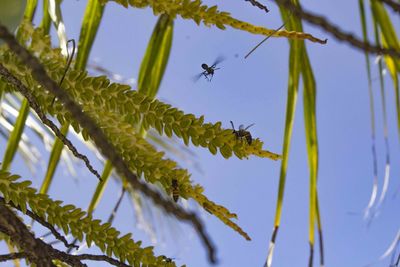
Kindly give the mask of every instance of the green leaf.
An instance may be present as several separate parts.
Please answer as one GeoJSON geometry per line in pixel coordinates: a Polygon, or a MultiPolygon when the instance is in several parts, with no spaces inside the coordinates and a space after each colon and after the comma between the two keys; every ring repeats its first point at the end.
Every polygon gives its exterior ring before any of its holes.
{"type": "Polygon", "coordinates": [[[159,17],[157,24],[154,29],[141,64],[138,81],[138,90],[152,98],[157,94],[160,84],[162,80],[169,57],[172,43],[173,27],[173,20],[168,15],[164,14],[159,17]]]}

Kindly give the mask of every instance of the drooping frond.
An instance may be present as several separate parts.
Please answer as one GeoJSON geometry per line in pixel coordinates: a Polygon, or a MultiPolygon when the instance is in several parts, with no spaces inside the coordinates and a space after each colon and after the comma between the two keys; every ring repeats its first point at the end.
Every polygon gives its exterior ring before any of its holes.
{"type": "MultiPolygon", "coordinates": [[[[185,114],[181,111],[157,100],[153,100],[145,95],[132,90],[129,86],[112,83],[105,77],[89,77],[86,72],[74,70],[67,73],[62,87],[73,97],[76,102],[81,104],[84,110],[101,128],[133,172],[140,176],[142,175],[150,183],[160,183],[168,194],[172,193],[172,179],[178,180],[179,196],[187,199],[191,198],[208,211],[216,216],[247,239],[249,239],[248,235],[230,219],[237,217],[223,207],[209,200],[202,194],[202,186],[192,184],[188,170],[178,168],[176,162],[166,159],[163,152],[158,151],[136,132],[134,127],[140,120],[145,129],[154,128],[161,134],[165,133],[169,138],[173,133],[188,145],[191,139],[193,145],[207,147],[213,155],[219,151],[226,159],[234,154],[240,158],[255,155],[261,157],[268,157],[275,160],[279,159],[280,155],[262,149],[263,144],[259,139],[255,139],[250,146],[243,140],[237,140],[231,129],[221,129],[221,123],[204,123],[204,117],[197,118],[191,114],[185,114]]],[[[1,57],[2,63],[13,71],[15,76],[25,83],[28,88],[32,88],[32,93],[45,111],[57,117],[60,123],[69,122],[77,132],[82,131],[83,136],[87,139],[91,138],[57,101],[51,106],[53,97],[34,81],[30,74],[30,70],[23,64],[19,64],[17,59],[9,50],[3,49],[1,57]]],[[[36,53],[46,67],[49,74],[54,80],[58,80],[63,73],[65,62],[60,53],[60,49],[51,49],[49,39],[42,34],[40,29],[35,31],[27,25],[24,30],[29,32],[24,36],[32,36],[30,49],[36,53]]]]}
{"type": "MultiPolygon", "coordinates": [[[[130,265],[139,266],[142,264],[154,266],[164,266],[165,262],[165,256],[155,256],[152,247],[141,248],[141,241],[135,242],[131,237],[131,233],[121,236],[119,232],[108,223],[103,223],[99,220],[95,220],[79,208],[77,208],[73,205],[62,205],[62,201],[54,201],[45,194],[38,194],[34,188],[30,187],[31,181],[18,181],[20,177],[0,170],[0,191],[6,203],[19,207],[24,214],[29,209],[38,216],[55,227],[59,227],[66,234],[70,233],[81,241],[84,239],[89,247],[94,243],[105,253],[110,257],[114,256],[123,262],[127,261],[130,265]]],[[[174,264],[169,266],[176,266],[174,264]]]]}
{"type": "MultiPolygon", "coordinates": [[[[305,40],[305,39],[323,44],[325,44],[327,40],[322,40],[304,32],[299,32],[282,30],[277,32],[273,29],[268,29],[260,26],[256,26],[249,23],[234,18],[227,12],[219,11],[216,5],[211,7],[202,4],[201,0],[190,1],[190,0],[161,0],[156,1],[152,0],[112,0],[126,7],[131,6],[139,8],[152,7],[154,14],[167,14],[173,18],[180,14],[181,18],[194,20],[199,25],[202,21],[204,25],[209,26],[214,25],[221,29],[225,29],[226,24],[227,25],[233,28],[255,34],[268,35],[273,34],[274,37],[284,37],[292,39],[305,40]]],[[[99,0],[104,3],[111,0],[99,0]]]]}

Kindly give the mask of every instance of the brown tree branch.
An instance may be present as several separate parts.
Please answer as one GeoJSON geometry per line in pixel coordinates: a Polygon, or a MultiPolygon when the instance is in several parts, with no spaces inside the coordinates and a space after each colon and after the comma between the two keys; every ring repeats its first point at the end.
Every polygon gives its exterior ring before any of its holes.
{"type": "Polygon", "coordinates": [[[323,17],[302,9],[302,8],[299,4],[298,6],[294,4],[289,0],[274,0],[279,4],[283,6],[290,11],[293,15],[305,20],[308,22],[321,28],[325,31],[330,33],[337,39],[369,53],[388,55],[393,57],[400,58],[400,51],[393,48],[384,48],[380,46],[374,45],[356,38],[353,34],[343,31],[337,26],[327,20],[323,17]]]}
{"type": "Polygon", "coordinates": [[[0,203],[0,232],[1,232],[9,236],[12,243],[17,245],[20,249],[22,251],[26,254],[26,258],[29,262],[34,263],[38,266],[49,267],[55,266],[52,262],[53,259],[59,259],[65,262],[74,266],[85,266],[78,261],[73,258],[67,259],[69,258],[59,257],[61,252],[53,248],[40,239],[34,237],[34,236],[28,229],[24,223],[17,217],[15,213],[8,208],[4,203],[0,203]]]}
{"type": "Polygon", "coordinates": [[[3,200],[0,203],[0,232],[1,232],[9,236],[12,242],[18,246],[23,252],[15,253],[4,255],[0,255],[0,262],[20,258],[25,258],[32,263],[36,263],[37,266],[45,267],[50,266],[56,266],[51,262],[54,260],[59,260],[75,267],[81,267],[88,266],[80,261],[88,260],[109,262],[112,265],[120,267],[129,267],[129,265],[105,255],[95,255],[89,254],[73,255],[57,250],[39,238],[35,238],[34,234],[29,231],[27,227],[18,217],[14,212],[7,207],[3,200]]]}
{"type": "Polygon", "coordinates": [[[85,260],[100,261],[104,261],[109,263],[115,266],[122,267],[130,267],[130,265],[128,265],[119,261],[104,255],[83,254],[82,254],[78,255],[74,255],[75,258],[81,260],[81,261],[85,260]]]}
{"type": "MultiPolygon", "coordinates": [[[[69,244],[63,235],[62,235],[49,223],[40,217],[38,215],[27,209],[26,212],[22,211],[21,207],[17,206],[12,203],[9,203],[10,206],[17,209],[25,214],[42,225],[43,226],[50,230],[57,240],[61,241],[67,248],[74,248],[78,249],[80,247],[73,244],[69,244]]],[[[3,197],[0,197],[0,203],[5,205],[5,201],[3,197]]]]}
{"type": "Polygon", "coordinates": [[[168,199],[164,199],[160,193],[152,189],[145,183],[139,180],[137,176],[131,172],[127,165],[103,132],[89,116],[83,112],[81,107],[73,101],[69,94],[59,87],[56,82],[49,77],[41,64],[36,57],[32,56],[27,49],[20,45],[12,34],[8,31],[6,27],[0,24],[0,38],[5,41],[12,51],[19,56],[23,63],[27,65],[32,71],[32,75],[35,80],[50,92],[55,95],[64,106],[71,114],[74,119],[84,128],[85,128],[101,152],[113,165],[119,174],[126,177],[127,181],[135,188],[151,199],[154,203],[162,208],[167,212],[174,215],[179,219],[190,222],[194,227],[201,238],[207,250],[210,262],[216,263],[215,249],[204,229],[204,227],[202,223],[195,213],[186,211],[181,207],[176,205],[168,199]]]}
{"type": "Polygon", "coordinates": [[[77,150],[70,140],[66,138],[52,121],[46,117],[40,106],[37,102],[35,98],[25,86],[11,73],[0,63],[0,73],[9,83],[13,84],[20,93],[28,100],[29,104],[32,108],[37,114],[43,123],[49,127],[54,133],[70,150],[74,156],[82,160],[85,164],[91,173],[93,173],[101,181],[101,176],[94,168],[91,164],[88,158],[84,155],[78,152],[77,150]]]}
{"type": "Polygon", "coordinates": [[[252,5],[262,10],[264,10],[267,14],[269,11],[269,9],[264,5],[263,5],[257,1],[255,0],[244,0],[250,2],[252,5]]]}
{"type": "Polygon", "coordinates": [[[13,253],[0,255],[0,262],[4,262],[5,261],[19,259],[26,258],[27,256],[27,254],[23,252],[19,252],[17,253],[13,253]]]}

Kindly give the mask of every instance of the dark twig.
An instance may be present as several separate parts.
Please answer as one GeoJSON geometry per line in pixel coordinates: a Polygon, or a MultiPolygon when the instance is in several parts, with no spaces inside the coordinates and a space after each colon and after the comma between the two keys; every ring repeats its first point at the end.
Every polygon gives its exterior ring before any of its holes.
{"type": "Polygon", "coordinates": [[[118,200],[112,212],[109,217],[107,222],[110,223],[112,223],[115,217],[116,213],[117,212],[122,201],[124,195],[126,191],[126,189],[123,184],[120,196],[118,199],[118,200]]]}
{"type": "MultiPolygon", "coordinates": [[[[55,266],[52,261],[54,259],[59,259],[73,266],[84,266],[80,261],[73,258],[61,258],[59,254],[63,253],[53,248],[47,244],[43,241],[37,238],[31,233],[23,222],[18,218],[16,214],[7,207],[4,203],[0,203],[0,231],[10,237],[11,242],[19,247],[22,252],[26,253],[26,258],[29,262],[34,263],[38,266],[49,267],[55,266]]],[[[69,256],[68,254],[65,255],[69,256]]]]}
{"type": "Polygon", "coordinates": [[[46,89],[57,97],[65,109],[69,111],[72,117],[84,128],[85,128],[90,136],[104,156],[111,162],[119,174],[126,177],[127,181],[135,188],[151,199],[154,203],[162,208],[167,212],[172,214],[179,219],[190,222],[198,233],[207,249],[209,261],[216,264],[215,249],[204,229],[204,226],[195,213],[188,212],[168,199],[164,199],[160,193],[152,189],[144,182],[140,181],[136,175],[132,173],[127,165],[103,132],[89,116],[83,112],[81,107],[73,101],[69,94],[58,86],[57,83],[50,78],[41,64],[36,57],[32,56],[29,51],[20,45],[12,34],[8,31],[6,27],[0,24],[0,38],[4,40],[10,48],[13,51],[18,55],[24,64],[31,68],[33,78],[39,82],[46,89]]]}
{"type": "Polygon", "coordinates": [[[301,7],[294,4],[289,0],[274,0],[279,4],[280,4],[289,10],[292,14],[309,22],[310,23],[320,27],[325,31],[330,33],[337,39],[344,42],[348,43],[354,47],[358,48],[369,53],[389,55],[393,57],[400,58],[400,51],[393,48],[385,48],[368,43],[370,42],[363,41],[355,37],[350,33],[342,31],[340,28],[334,25],[322,16],[316,15],[308,11],[303,10],[301,7]]]}
{"type": "MultiPolygon", "coordinates": [[[[19,210],[27,215],[31,218],[39,223],[43,226],[50,230],[51,232],[57,240],[61,241],[67,248],[74,248],[78,249],[80,247],[73,244],[69,244],[63,235],[62,235],[49,223],[40,217],[38,215],[27,209],[26,212],[23,212],[21,208],[21,207],[15,205],[11,203],[9,203],[11,206],[19,210]]],[[[3,197],[0,197],[0,203],[5,204],[5,201],[3,197]]]]}
{"type": "Polygon", "coordinates": [[[0,255],[0,262],[4,262],[5,261],[19,259],[26,258],[27,256],[27,254],[23,252],[19,252],[17,253],[13,253],[0,255]]]}
{"type": "Polygon", "coordinates": [[[101,181],[101,175],[94,169],[89,160],[86,156],[78,152],[77,150],[70,140],[66,138],[52,121],[48,119],[37,102],[35,98],[28,89],[24,86],[20,80],[19,80],[11,73],[0,63],[0,73],[9,83],[13,84],[20,93],[25,96],[33,110],[35,111],[43,123],[49,127],[54,133],[70,150],[74,156],[82,160],[85,164],[91,173],[93,173],[101,181]]]}
{"type": "Polygon", "coordinates": [[[109,263],[115,266],[122,267],[130,267],[130,265],[128,265],[119,261],[104,255],[99,255],[85,254],[82,254],[78,255],[74,255],[75,258],[81,260],[81,261],[85,260],[100,261],[104,261],[109,263]]]}
{"type": "Polygon", "coordinates": [[[285,23],[283,23],[283,24],[272,32],[267,36],[259,43],[249,52],[246,54],[244,58],[246,59],[248,57],[260,46],[266,41],[273,35],[285,26],[285,23]]]}
{"type": "Polygon", "coordinates": [[[257,1],[255,0],[244,0],[249,2],[254,6],[255,6],[260,9],[265,11],[267,14],[269,11],[269,9],[264,5],[263,5],[257,1]]]}
{"type": "Polygon", "coordinates": [[[380,1],[384,3],[393,9],[395,12],[400,13],[400,3],[396,2],[392,0],[377,0],[380,1]]]}
{"type": "MultiPolygon", "coordinates": [[[[74,39],[69,39],[66,45],[67,55],[67,64],[62,77],[59,83],[60,88],[62,84],[68,71],[73,59],[75,52],[76,48],[76,44],[74,39]],[[68,43],[69,43],[72,42],[72,50],[71,55],[69,55],[68,48],[68,43]]],[[[56,97],[54,97],[51,105],[53,105],[55,101],[56,97]]]]}
{"type": "Polygon", "coordinates": [[[115,266],[122,267],[129,267],[129,265],[105,255],[93,255],[89,254],[73,255],[63,252],[54,248],[39,238],[35,238],[35,237],[21,220],[17,216],[14,212],[9,209],[2,200],[0,203],[0,232],[1,232],[9,236],[12,242],[17,245],[24,252],[20,253],[16,253],[5,255],[0,255],[0,262],[3,261],[19,258],[25,258],[32,263],[36,263],[37,266],[46,267],[51,267],[55,266],[52,261],[56,259],[75,267],[83,267],[88,266],[80,262],[85,260],[102,261],[107,262],[115,266]]]}

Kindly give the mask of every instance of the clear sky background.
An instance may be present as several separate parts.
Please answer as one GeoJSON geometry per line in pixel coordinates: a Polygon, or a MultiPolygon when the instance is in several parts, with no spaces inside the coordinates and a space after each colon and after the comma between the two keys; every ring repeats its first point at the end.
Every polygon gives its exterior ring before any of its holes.
{"type": "MultiPolygon", "coordinates": [[[[389,190],[378,217],[368,226],[361,215],[369,200],[373,180],[369,100],[364,53],[337,42],[332,37],[305,23],[304,30],[322,39],[329,38],[328,43],[323,45],[306,42],[317,83],[317,120],[320,160],[318,188],[325,244],[326,266],[339,267],[365,266],[378,260],[395,237],[400,223],[399,206],[400,196],[393,196],[400,186],[398,162],[400,158],[393,89],[389,77],[385,77],[391,161],[391,177],[389,190]]],[[[256,123],[251,129],[252,135],[264,141],[265,148],[278,153],[282,150],[286,104],[288,68],[288,41],[283,38],[271,38],[245,61],[243,56],[264,37],[228,28],[224,32],[215,27],[197,26],[194,22],[176,18],[170,59],[157,97],[195,116],[205,115],[207,122],[220,122],[228,129],[230,119],[237,125],[256,123]],[[192,77],[202,71],[201,63],[211,64],[219,54],[227,58],[220,66],[211,83],[202,79],[193,84],[192,77]]],[[[213,156],[205,149],[191,146],[203,171],[199,173],[193,166],[180,162],[191,172],[194,181],[203,185],[207,196],[214,201],[227,207],[239,216],[238,224],[252,237],[250,243],[205,211],[200,213],[217,248],[220,267],[263,266],[272,232],[279,176],[280,162],[252,157],[248,160],[226,159],[219,155],[213,156]]],[[[308,237],[309,174],[308,170],[303,115],[302,94],[300,90],[292,139],[282,220],[273,262],[275,267],[307,266],[309,254],[308,237]]],[[[127,78],[137,78],[142,57],[157,19],[150,9],[126,9],[114,3],[108,3],[90,58],[91,63],[96,59],[100,65],[127,78]]],[[[209,266],[202,244],[191,228],[160,214],[154,220],[159,238],[155,251],[176,259],[177,263],[196,267],[209,266]]],[[[77,176],[74,180],[66,173],[65,164],[58,168],[56,180],[49,191],[51,196],[86,209],[96,185],[96,179],[78,162],[77,176]]],[[[338,25],[361,36],[357,1],[302,1],[303,7],[326,16],[338,25]]],[[[221,10],[227,11],[237,18],[270,28],[277,28],[282,24],[276,4],[266,2],[271,11],[267,14],[244,1],[205,1],[209,6],[217,4],[221,10]]],[[[135,226],[135,218],[130,201],[125,197],[114,224],[122,233],[132,232],[135,240],[143,239],[145,245],[152,245],[150,239],[135,226]]],[[[86,2],[81,1],[63,1],[63,12],[68,38],[78,39],[80,27],[86,2]]],[[[381,190],[384,171],[385,148],[383,138],[382,110],[378,82],[374,82],[377,125],[377,148],[379,177],[381,190]]],[[[120,184],[112,180],[94,216],[106,220],[120,192],[120,184]]],[[[33,176],[34,184],[40,186],[48,156],[44,154],[42,164],[33,176]]],[[[30,173],[22,169],[19,155],[11,170],[26,177],[33,177],[30,173]]],[[[375,266],[389,266],[389,259],[375,263],[375,266]]],[[[108,266],[97,263],[88,262],[89,266],[108,266]]],[[[315,267],[318,262],[318,248],[316,247],[315,267]]],[[[375,67],[373,77],[378,75],[375,67]]]]}

